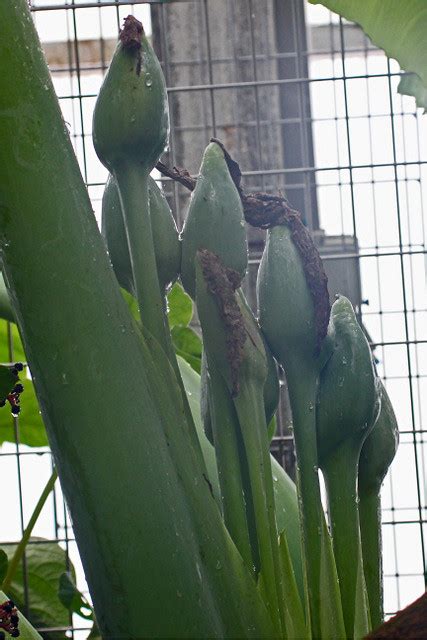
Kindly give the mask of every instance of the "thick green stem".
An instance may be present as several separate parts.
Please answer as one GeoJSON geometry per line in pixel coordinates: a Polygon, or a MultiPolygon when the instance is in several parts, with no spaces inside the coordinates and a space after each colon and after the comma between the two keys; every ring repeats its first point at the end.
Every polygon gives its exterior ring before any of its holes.
{"type": "Polygon", "coordinates": [[[323,514],[318,473],[318,466],[315,413],[317,384],[317,372],[311,363],[305,363],[303,359],[294,361],[288,357],[286,372],[292,413],[297,461],[297,486],[303,537],[303,555],[305,562],[307,583],[313,638],[320,638],[320,604],[321,600],[320,583],[321,531],[323,514]]]}
{"type": "Polygon", "coordinates": [[[169,347],[166,335],[167,331],[163,297],[161,293],[157,271],[149,208],[148,175],[145,169],[141,168],[132,162],[114,172],[119,189],[134,278],[136,292],[142,323],[146,328],[157,340],[168,355],[169,347]]]}
{"type": "Polygon", "coordinates": [[[322,468],[328,496],[328,502],[334,551],[340,585],[341,597],[347,637],[353,637],[356,605],[356,595],[358,566],[361,560],[361,548],[357,488],[357,482],[359,447],[350,441],[345,443],[334,451],[327,459],[322,468]]]}
{"type": "Polygon", "coordinates": [[[380,495],[374,491],[372,492],[360,495],[359,507],[360,527],[363,557],[363,562],[371,616],[372,628],[375,629],[383,623],[383,587],[382,564],[381,503],[380,495]]]}
{"type": "Polygon", "coordinates": [[[8,570],[2,585],[2,590],[7,593],[13,580],[15,573],[24,554],[25,550],[33,529],[50,493],[51,493],[58,476],[56,469],[54,469],[37,503],[22,537],[8,566],[8,570]]]}
{"type": "MultiPolygon", "coordinates": [[[[165,352],[175,373],[182,394],[187,421],[192,424],[192,417],[173,346],[167,320],[166,304],[165,297],[160,289],[153,239],[149,205],[148,182],[148,175],[145,169],[138,166],[133,163],[129,163],[115,171],[115,177],[118,184],[132,268],[137,300],[142,324],[157,341],[165,352]]],[[[194,429],[190,429],[193,442],[198,447],[194,429]]]]}
{"type": "Polygon", "coordinates": [[[284,630],[284,608],[283,593],[279,557],[278,537],[275,510],[273,484],[264,406],[262,393],[255,383],[245,380],[245,376],[241,375],[240,390],[234,401],[238,416],[247,458],[249,475],[256,520],[256,526],[262,576],[266,594],[272,616],[284,630]]]}
{"type": "Polygon", "coordinates": [[[0,244],[3,272],[31,368],[40,405],[66,499],[102,637],[274,637],[275,632],[253,580],[226,531],[204,473],[201,457],[187,434],[173,378],[168,376],[168,386],[160,386],[170,369],[163,362],[154,363],[121,294],[110,265],[60,111],[26,0],[0,2],[0,58],[3,64],[0,79],[0,244]],[[187,451],[186,466],[181,463],[187,451]]]}
{"type": "Polygon", "coordinates": [[[254,570],[254,560],[250,542],[245,504],[245,494],[240,466],[240,455],[237,431],[239,427],[237,415],[227,387],[221,376],[216,370],[214,363],[210,363],[209,368],[210,378],[209,382],[211,419],[220,487],[224,521],[231,536],[249,569],[254,570]]]}

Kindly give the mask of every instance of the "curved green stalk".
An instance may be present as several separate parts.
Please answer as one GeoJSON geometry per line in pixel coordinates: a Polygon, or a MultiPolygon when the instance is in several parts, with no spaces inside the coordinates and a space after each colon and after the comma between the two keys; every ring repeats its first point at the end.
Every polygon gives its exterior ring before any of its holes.
{"type": "Polygon", "coordinates": [[[372,628],[375,629],[381,625],[383,621],[383,593],[382,562],[381,509],[381,500],[380,495],[374,491],[360,495],[359,506],[360,529],[363,554],[363,563],[370,609],[372,628]]]}
{"type": "Polygon", "coordinates": [[[264,583],[264,587],[271,611],[275,618],[279,615],[280,624],[285,629],[284,622],[285,618],[277,527],[275,513],[274,493],[264,406],[262,391],[252,380],[247,380],[243,374],[240,379],[240,390],[234,401],[240,424],[248,465],[248,469],[256,520],[256,527],[261,567],[261,573],[264,583]]]}
{"type": "Polygon", "coordinates": [[[139,168],[135,163],[130,163],[114,171],[118,186],[122,207],[134,278],[137,299],[142,323],[164,349],[166,353],[171,352],[166,337],[167,330],[163,296],[161,294],[157,270],[149,209],[148,174],[144,168],[139,168]]]}
{"type": "Polygon", "coordinates": [[[56,469],[54,469],[37,503],[26,528],[25,529],[21,540],[18,545],[12,558],[8,565],[8,569],[5,578],[1,587],[3,591],[8,592],[16,571],[23,556],[28,542],[30,538],[33,529],[50,493],[51,493],[58,476],[56,469]]]}
{"type": "MultiPolygon", "coordinates": [[[[168,357],[174,371],[181,390],[187,420],[191,424],[192,418],[171,338],[167,318],[165,296],[160,286],[157,267],[151,222],[148,186],[149,176],[146,169],[138,166],[133,161],[115,170],[114,174],[118,185],[122,208],[123,220],[126,233],[133,274],[133,280],[142,324],[146,329],[156,340],[168,357]]],[[[193,429],[189,429],[194,444],[199,445],[193,429]]]]}
{"type": "Polygon", "coordinates": [[[221,493],[222,506],[225,524],[250,571],[254,570],[255,564],[251,547],[245,505],[245,494],[239,462],[240,456],[237,434],[239,427],[236,412],[227,387],[221,376],[217,371],[214,363],[209,364],[209,378],[210,412],[221,493]]]}
{"type": "MultiPolygon", "coordinates": [[[[334,551],[340,587],[347,638],[353,638],[356,615],[358,579],[358,570],[363,577],[363,566],[359,519],[357,485],[359,453],[360,447],[352,442],[347,440],[326,458],[322,468],[326,485],[334,551]]],[[[370,631],[366,628],[365,634],[370,631]]]]}
{"type": "Polygon", "coordinates": [[[321,537],[323,513],[318,473],[318,466],[316,432],[316,412],[317,372],[311,363],[307,365],[303,359],[294,363],[289,357],[287,364],[286,373],[293,420],[294,436],[297,460],[297,486],[303,537],[303,554],[305,565],[311,619],[314,638],[320,638],[320,610],[321,604],[320,581],[321,537]]]}

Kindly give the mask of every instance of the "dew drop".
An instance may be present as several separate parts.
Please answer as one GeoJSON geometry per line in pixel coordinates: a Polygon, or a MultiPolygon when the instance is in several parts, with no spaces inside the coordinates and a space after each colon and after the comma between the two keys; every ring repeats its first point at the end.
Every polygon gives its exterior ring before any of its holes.
{"type": "Polygon", "coordinates": [[[222,569],[222,565],[220,561],[218,560],[215,566],[215,567],[217,570],[221,570],[222,569]]]}
{"type": "Polygon", "coordinates": [[[147,72],[145,80],[145,84],[147,87],[151,87],[153,82],[150,74],[148,73],[147,72]]]}

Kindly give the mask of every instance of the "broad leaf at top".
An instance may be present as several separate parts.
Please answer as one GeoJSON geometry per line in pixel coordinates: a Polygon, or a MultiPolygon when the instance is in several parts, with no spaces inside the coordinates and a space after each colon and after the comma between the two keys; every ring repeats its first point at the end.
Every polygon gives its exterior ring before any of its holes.
{"type": "Polygon", "coordinates": [[[397,60],[403,70],[417,74],[421,81],[417,86],[412,85],[410,93],[406,91],[405,85],[400,85],[399,92],[416,96],[418,106],[423,104],[422,94],[427,87],[427,47],[425,43],[425,35],[427,31],[427,1],[420,0],[309,0],[313,4],[321,4],[348,20],[358,23],[374,44],[384,50],[386,55],[397,60]]]}

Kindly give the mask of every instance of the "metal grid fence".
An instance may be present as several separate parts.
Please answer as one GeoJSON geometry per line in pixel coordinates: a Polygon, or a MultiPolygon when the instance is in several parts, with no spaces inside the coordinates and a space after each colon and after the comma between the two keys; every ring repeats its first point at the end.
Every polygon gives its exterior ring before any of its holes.
{"type": "MultiPolygon", "coordinates": [[[[202,151],[211,136],[220,137],[241,165],[246,190],[285,191],[292,204],[300,209],[313,231],[326,262],[333,292],[345,292],[352,300],[375,349],[379,369],[393,402],[400,426],[401,446],[383,490],[383,527],[386,612],[394,612],[417,597],[424,590],[427,486],[426,482],[427,314],[425,288],[425,199],[427,152],[425,119],[410,100],[397,95],[399,67],[375,49],[358,28],[300,0],[178,0],[174,2],[70,1],[60,4],[52,0],[33,0],[32,7],[64,114],[98,219],[106,174],[95,155],[91,140],[91,116],[95,99],[110,58],[119,27],[126,15],[134,13],[152,28],[153,43],[162,63],[169,91],[172,130],[167,162],[196,172],[202,151]]],[[[15,444],[2,446],[0,476],[16,495],[17,519],[0,530],[1,541],[18,541],[51,467],[50,451],[19,446],[19,420],[14,421],[15,444]]],[[[77,568],[80,587],[85,584],[62,495],[58,488],[51,504],[46,507],[34,533],[62,543],[77,568]]],[[[272,449],[292,471],[292,442],[288,417],[284,409],[272,449]]],[[[177,183],[163,182],[179,223],[184,219],[188,195],[177,183]]],[[[248,295],[253,301],[253,285],[263,240],[262,233],[250,232],[251,253],[248,295]]],[[[85,626],[79,617],[60,630],[85,638],[85,626]]],[[[9,361],[14,361],[12,332],[8,336],[9,361]]]]}

